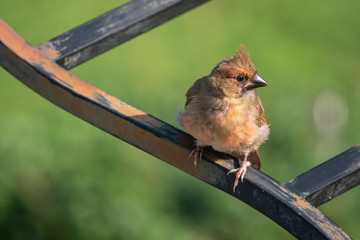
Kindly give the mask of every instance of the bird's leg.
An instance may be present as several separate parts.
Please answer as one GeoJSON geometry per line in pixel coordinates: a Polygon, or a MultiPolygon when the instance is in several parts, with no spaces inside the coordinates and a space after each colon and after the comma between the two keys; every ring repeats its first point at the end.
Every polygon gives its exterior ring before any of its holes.
{"type": "Polygon", "coordinates": [[[242,161],[239,160],[241,159],[238,159],[240,166],[241,167],[230,170],[227,174],[228,176],[231,172],[232,173],[236,172],[235,176],[235,180],[233,188],[233,192],[235,192],[235,189],[238,184],[239,179],[240,179],[242,183],[248,166],[251,166],[251,164],[247,159],[248,153],[244,153],[244,160],[242,161]]]}
{"type": "Polygon", "coordinates": [[[198,160],[201,160],[203,152],[203,147],[197,145],[195,149],[191,152],[188,158],[190,158],[193,154],[194,156],[194,167],[196,168],[198,160]]]}

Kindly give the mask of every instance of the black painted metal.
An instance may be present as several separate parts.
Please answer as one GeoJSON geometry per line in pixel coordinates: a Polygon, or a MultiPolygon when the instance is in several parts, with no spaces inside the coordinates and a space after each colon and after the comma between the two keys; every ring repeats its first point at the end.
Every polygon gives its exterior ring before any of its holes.
{"type": "MultiPolygon", "coordinates": [[[[114,102],[109,101],[109,95],[95,89],[90,98],[73,90],[71,84],[58,77],[55,72],[50,72],[44,68],[44,63],[35,63],[20,57],[21,53],[14,52],[5,43],[0,41],[0,64],[16,77],[35,91],[62,108],[119,138],[124,140],[188,173],[241,200],[269,217],[299,239],[351,239],[348,235],[315,207],[320,205],[360,184],[360,147],[356,146],[328,161],[284,184],[280,183],[263,173],[251,168],[247,172],[244,183],[240,184],[236,193],[232,192],[233,178],[224,176],[233,164],[229,159],[214,157],[219,155],[211,151],[206,156],[202,162],[201,169],[188,168],[184,163],[178,163],[178,159],[171,159],[187,155],[193,145],[191,136],[145,113],[140,116],[129,117],[113,107],[113,103],[122,101],[112,98],[114,102]],[[123,133],[116,131],[105,123],[120,121],[129,125],[133,134],[137,134],[141,131],[146,132],[148,140],[162,143],[164,147],[154,149],[138,139],[134,139],[123,133]],[[60,102],[55,96],[60,96],[72,99],[72,105],[65,105],[62,97],[60,102]],[[168,155],[168,148],[176,149],[177,156],[168,155]],[[75,103],[86,111],[77,111],[72,107],[75,103]],[[93,115],[102,116],[101,120],[93,115]]],[[[44,53],[49,51],[48,58],[66,69],[74,67],[188,10],[207,0],[153,0],[136,0],[96,18],[53,39],[40,45],[36,48],[44,53]]],[[[130,112],[133,108],[125,103],[122,103],[130,112]]],[[[56,65],[48,69],[57,69],[56,65]]]]}
{"type": "Polygon", "coordinates": [[[313,205],[317,207],[331,200],[345,192],[359,185],[360,183],[360,145],[358,145],[312,169],[289,181],[285,186],[302,196],[313,205]]]}
{"type": "MultiPolygon", "coordinates": [[[[197,169],[193,168],[192,161],[187,161],[187,156],[190,152],[193,139],[187,134],[145,113],[140,119],[138,116],[128,117],[111,105],[116,101],[108,102],[108,95],[97,90],[86,96],[74,91],[73,86],[77,86],[76,79],[72,78],[74,85],[70,84],[63,79],[59,79],[57,75],[46,70],[47,62],[37,61],[28,62],[17,55],[0,42],[0,64],[8,71],[29,87],[60,107],[107,132],[134,145],[147,152],[157,157],[211,185],[233,196],[256,209],[277,223],[298,239],[351,239],[346,233],[317,209],[298,195],[285,188],[277,181],[263,173],[251,167],[248,170],[243,183],[239,185],[235,193],[232,192],[233,178],[225,176],[231,167],[225,167],[229,161],[228,159],[220,160],[214,157],[213,151],[207,152],[197,169]],[[141,130],[143,139],[134,139],[131,135],[137,135],[141,130]],[[156,143],[162,143],[160,148],[156,148],[153,144],[148,145],[144,142],[156,143]],[[168,154],[168,148],[177,150],[177,154],[168,154]],[[126,125],[126,132],[118,131],[126,125]],[[66,103],[65,99],[71,99],[70,103],[66,103]],[[118,121],[115,128],[110,127],[118,121]]],[[[130,109],[133,107],[124,103],[120,103],[130,109]]]]}
{"type": "Polygon", "coordinates": [[[110,49],[155,27],[209,0],[134,0],[120,7],[110,11],[69,31],[42,44],[38,47],[49,48],[54,50],[58,53],[54,60],[61,66],[66,69],[70,69],[110,49]]]}

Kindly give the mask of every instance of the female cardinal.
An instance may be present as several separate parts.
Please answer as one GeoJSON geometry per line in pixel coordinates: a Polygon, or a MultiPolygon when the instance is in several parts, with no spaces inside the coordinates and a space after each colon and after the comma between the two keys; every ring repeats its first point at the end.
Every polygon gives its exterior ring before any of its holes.
{"type": "MultiPolygon", "coordinates": [[[[189,156],[194,155],[194,163],[196,168],[197,160],[202,158],[203,147],[209,146],[218,151],[230,154],[238,158],[240,167],[229,171],[228,174],[236,172],[233,190],[234,192],[240,178],[243,182],[247,167],[251,165],[247,158],[252,151],[257,151],[258,147],[268,138],[269,133],[269,129],[264,115],[264,111],[260,100],[254,89],[268,85],[258,74],[244,46],[242,44],[240,50],[238,47],[234,57],[228,57],[217,65],[210,74],[199,79],[191,86],[186,95],[185,111],[178,114],[178,121],[196,140],[196,147],[189,156]],[[239,160],[243,156],[243,161],[239,160]]],[[[254,167],[260,168],[260,162],[254,162],[254,167]]]]}

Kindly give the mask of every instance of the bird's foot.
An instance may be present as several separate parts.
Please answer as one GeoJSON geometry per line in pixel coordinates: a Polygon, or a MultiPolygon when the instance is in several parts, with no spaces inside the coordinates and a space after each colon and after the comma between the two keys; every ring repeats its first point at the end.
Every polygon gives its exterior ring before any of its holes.
{"type": "Polygon", "coordinates": [[[198,160],[201,160],[202,158],[203,151],[203,147],[197,146],[196,147],[191,153],[190,153],[188,158],[190,158],[193,154],[194,156],[194,167],[196,168],[198,160]]]}
{"type": "Polygon", "coordinates": [[[233,188],[233,192],[235,192],[235,189],[238,184],[239,180],[240,179],[242,183],[248,166],[251,166],[251,163],[249,161],[245,160],[246,161],[242,161],[240,167],[235,169],[230,170],[227,174],[228,176],[231,172],[232,173],[236,172],[235,176],[235,180],[233,188]]]}

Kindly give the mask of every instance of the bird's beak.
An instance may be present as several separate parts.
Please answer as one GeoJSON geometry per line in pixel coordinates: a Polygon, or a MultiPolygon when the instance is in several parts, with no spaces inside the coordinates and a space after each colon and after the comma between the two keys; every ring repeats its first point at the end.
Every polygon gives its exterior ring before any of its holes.
{"type": "Polygon", "coordinates": [[[245,89],[247,90],[251,90],[259,87],[263,87],[269,85],[256,73],[253,79],[252,79],[245,85],[245,89]]]}
{"type": "Polygon", "coordinates": [[[268,84],[256,73],[252,81],[253,88],[268,86],[268,84]]]}

